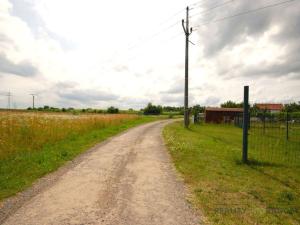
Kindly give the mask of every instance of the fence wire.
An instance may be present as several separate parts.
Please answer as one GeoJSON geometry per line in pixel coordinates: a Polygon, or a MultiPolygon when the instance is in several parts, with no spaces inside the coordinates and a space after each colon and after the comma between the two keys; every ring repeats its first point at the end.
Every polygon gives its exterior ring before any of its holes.
{"type": "Polygon", "coordinates": [[[256,161],[261,163],[274,164],[283,164],[286,166],[300,166],[300,118],[293,117],[293,114],[283,113],[277,115],[268,114],[268,115],[263,114],[253,117],[252,116],[250,120],[249,139],[249,158],[256,161]]]}

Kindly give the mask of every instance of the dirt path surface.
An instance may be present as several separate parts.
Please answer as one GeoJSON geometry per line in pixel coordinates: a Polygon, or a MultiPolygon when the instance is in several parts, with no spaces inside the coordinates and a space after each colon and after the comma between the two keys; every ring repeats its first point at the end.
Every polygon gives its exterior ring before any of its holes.
{"type": "Polygon", "coordinates": [[[182,182],[178,177],[170,162],[170,158],[165,149],[161,135],[162,127],[171,121],[159,121],[134,128],[96,147],[82,156],[80,162],[65,171],[56,179],[28,200],[4,221],[4,225],[53,225],[78,224],[86,225],[90,224],[117,225],[186,225],[199,224],[200,219],[186,202],[185,192],[182,182]]]}

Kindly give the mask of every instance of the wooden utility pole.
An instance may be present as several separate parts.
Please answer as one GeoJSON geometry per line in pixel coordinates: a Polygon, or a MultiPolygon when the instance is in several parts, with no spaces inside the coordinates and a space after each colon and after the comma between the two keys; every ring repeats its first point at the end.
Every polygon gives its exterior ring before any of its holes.
{"type": "Polygon", "coordinates": [[[186,37],[185,44],[185,79],[184,98],[184,126],[187,128],[189,125],[189,117],[188,98],[188,81],[189,63],[189,37],[192,32],[192,28],[189,28],[189,7],[187,7],[186,10],[186,24],[184,20],[182,20],[182,26],[186,37]]]}

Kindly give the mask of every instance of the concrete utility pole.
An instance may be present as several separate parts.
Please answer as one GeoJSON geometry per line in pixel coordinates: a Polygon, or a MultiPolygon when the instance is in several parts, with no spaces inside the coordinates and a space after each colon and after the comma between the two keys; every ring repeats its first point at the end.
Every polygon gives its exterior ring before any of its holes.
{"type": "Polygon", "coordinates": [[[186,10],[186,25],[184,20],[182,20],[182,26],[186,37],[185,44],[185,80],[184,99],[184,126],[187,128],[189,125],[189,117],[188,98],[188,81],[189,63],[189,58],[188,60],[189,54],[189,37],[192,32],[192,28],[189,28],[189,7],[187,7],[186,10]]]}
{"type": "Polygon", "coordinates": [[[33,94],[29,94],[32,95],[32,99],[33,97],[32,101],[33,99],[32,106],[33,111],[35,108],[35,96],[37,95],[33,94]]]}

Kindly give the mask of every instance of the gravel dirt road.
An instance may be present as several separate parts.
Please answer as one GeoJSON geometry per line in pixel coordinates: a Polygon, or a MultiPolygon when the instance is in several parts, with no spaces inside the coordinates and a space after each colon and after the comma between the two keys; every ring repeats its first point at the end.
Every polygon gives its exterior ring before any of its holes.
{"type": "Polygon", "coordinates": [[[171,163],[170,158],[165,148],[161,134],[163,126],[171,121],[159,121],[134,128],[105,142],[100,144],[81,156],[69,165],[50,175],[47,181],[41,181],[35,185],[43,188],[33,187],[32,196],[22,203],[14,212],[9,214],[3,222],[6,225],[60,225],[73,224],[130,225],[190,225],[199,224],[200,219],[186,201],[186,191],[181,180],[176,173],[171,163]]]}

